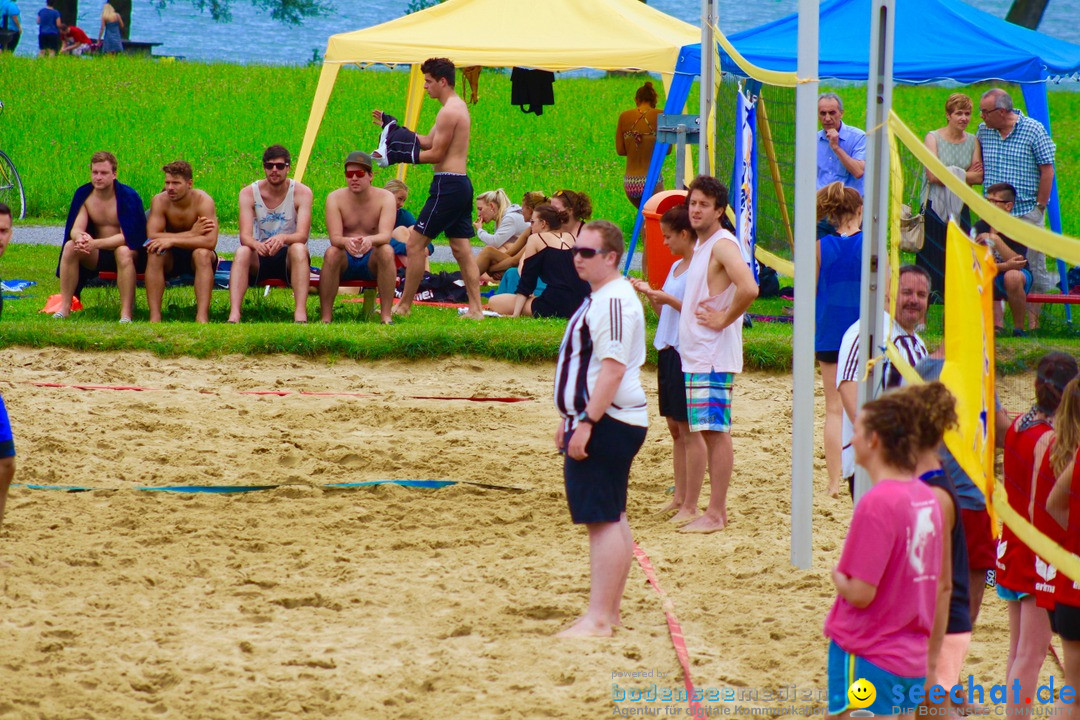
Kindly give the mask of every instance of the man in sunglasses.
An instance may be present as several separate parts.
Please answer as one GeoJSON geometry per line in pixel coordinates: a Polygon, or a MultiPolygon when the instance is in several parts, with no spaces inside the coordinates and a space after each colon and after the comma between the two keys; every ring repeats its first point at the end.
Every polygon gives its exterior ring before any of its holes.
{"type": "Polygon", "coordinates": [[[301,323],[306,322],[310,274],[310,258],[307,244],[310,232],[313,196],[309,187],[287,177],[291,159],[289,151],[281,145],[272,145],[263,152],[264,178],[245,187],[239,194],[239,238],[241,244],[235,255],[230,275],[230,322],[240,322],[243,299],[250,282],[261,283],[268,279],[280,279],[291,285],[295,301],[294,320],[301,323]]]}
{"type": "Polygon", "coordinates": [[[391,324],[396,274],[394,252],[390,242],[397,215],[395,196],[388,190],[373,186],[373,159],[368,153],[353,151],[345,160],[345,175],[347,186],[331,192],[326,199],[326,225],[331,244],[324,256],[319,288],[322,322],[332,322],[333,305],[341,280],[358,280],[375,281],[378,286],[381,322],[391,324]]]}
{"type": "MultiPolygon", "coordinates": [[[[423,277],[428,243],[441,234],[445,234],[461,270],[461,276],[467,292],[469,308],[465,316],[477,320],[483,318],[480,296],[478,267],[469,241],[476,234],[472,223],[473,201],[473,188],[467,173],[467,163],[471,121],[467,107],[455,90],[455,65],[447,58],[429,58],[421,66],[428,96],[439,101],[442,106],[437,115],[434,126],[429,134],[417,136],[420,149],[417,158],[417,163],[434,165],[434,173],[427,201],[410,233],[407,243],[408,264],[400,303],[394,310],[395,314],[408,316],[416,292],[423,277]]],[[[381,125],[382,113],[376,110],[373,115],[381,125]]]]}

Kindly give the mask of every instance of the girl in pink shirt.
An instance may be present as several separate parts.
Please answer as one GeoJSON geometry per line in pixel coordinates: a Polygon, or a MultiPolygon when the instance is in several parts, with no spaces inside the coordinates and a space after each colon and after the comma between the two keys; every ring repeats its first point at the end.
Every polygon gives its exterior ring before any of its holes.
{"type": "MultiPolygon", "coordinates": [[[[911,691],[924,685],[927,669],[928,642],[933,624],[942,554],[942,517],[940,507],[931,489],[914,478],[914,470],[926,436],[926,425],[933,420],[924,394],[911,388],[894,391],[864,405],[856,419],[853,443],[857,463],[868,471],[873,486],[856,505],[840,561],[831,575],[839,594],[825,622],[825,635],[831,639],[829,651],[829,714],[847,716],[851,709],[868,709],[876,715],[910,716],[918,703],[912,699],[911,691]],[[877,693],[872,703],[851,703],[848,690],[858,680],[870,681],[877,693]]],[[[954,406],[955,399],[947,391],[936,393],[939,404],[954,406]]],[[[934,415],[947,417],[944,406],[934,415]]]]}

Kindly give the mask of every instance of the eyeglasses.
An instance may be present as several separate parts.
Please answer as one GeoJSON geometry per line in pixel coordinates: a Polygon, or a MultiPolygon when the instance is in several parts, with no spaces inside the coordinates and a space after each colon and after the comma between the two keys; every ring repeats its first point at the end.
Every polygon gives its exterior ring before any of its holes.
{"type": "Polygon", "coordinates": [[[285,162],[265,162],[264,165],[264,169],[269,170],[284,170],[290,165],[285,162]]]}
{"type": "Polygon", "coordinates": [[[613,251],[606,249],[596,249],[576,246],[571,248],[571,251],[574,256],[578,256],[584,259],[590,259],[594,257],[598,254],[606,254],[613,251]]]}
{"type": "Polygon", "coordinates": [[[994,109],[986,110],[980,109],[979,113],[981,117],[986,117],[992,113],[999,110],[1003,110],[1003,108],[992,108],[994,109]]]}
{"type": "Polygon", "coordinates": [[[370,171],[361,169],[362,170],[345,170],[345,177],[348,179],[352,179],[365,177],[366,175],[370,174],[370,171]]]}
{"type": "Polygon", "coordinates": [[[995,198],[990,197],[986,197],[986,200],[997,205],[1005,205],[1010,203],[1014,201],[995,198]]]}

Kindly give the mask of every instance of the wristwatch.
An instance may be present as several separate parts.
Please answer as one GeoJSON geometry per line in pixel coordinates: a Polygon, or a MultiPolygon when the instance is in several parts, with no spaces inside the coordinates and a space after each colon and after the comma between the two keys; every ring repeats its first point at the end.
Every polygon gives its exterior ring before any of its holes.
{"type": "Polygon", "coordinates": [[[579,415],[578,422],[580,424],[586,424],[590,425],[595,426],[598,421],[591,418],[584,412],[579,415]]]}
{"type": "Polygon", "coordinates": [[[1036,207],[1040,209],[1040,210],[1044,212],[1046,211],[1047,205],[1045,204],[1036,203],[1036,207]]]}

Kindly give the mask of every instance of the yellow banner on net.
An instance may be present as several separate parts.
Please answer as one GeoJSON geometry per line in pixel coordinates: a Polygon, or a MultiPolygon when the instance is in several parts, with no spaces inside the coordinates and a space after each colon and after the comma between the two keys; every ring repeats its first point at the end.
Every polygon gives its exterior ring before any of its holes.
{"type": "Polygon", "coordinates": [[[1069,236],[1057,234],[1019,219],[1000,209],[986,200],[963,181],[952,174],[944,164],[923,143],[892,109],[888,121],[890,136],[894,136],[908,148],[922,164],[951,191],[960,197],[964,203],[999,232],[1035,250],[1043,252],[1048,256],[1064,260],[1074,265],[1080,264],[1080,240],[1069,236]]]}

